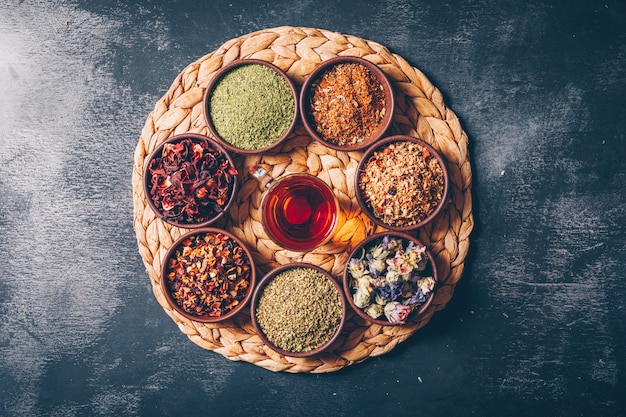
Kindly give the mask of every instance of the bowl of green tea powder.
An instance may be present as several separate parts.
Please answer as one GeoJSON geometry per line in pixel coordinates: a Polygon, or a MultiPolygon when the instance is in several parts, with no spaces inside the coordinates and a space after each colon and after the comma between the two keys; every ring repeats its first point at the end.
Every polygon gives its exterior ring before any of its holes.
{"type": "Polygon", "coordinates": [[[260,153],[276,147],[285,140],[296,124],[298,117],[298,102],[296,88],[284,71],[269,62],[253,59],[244,59],[234,61],[218,70],[207,86],[204,98],[204,113],[207,126],[212,135],[227,149],[232,152],[246,154],[260,153]]]}

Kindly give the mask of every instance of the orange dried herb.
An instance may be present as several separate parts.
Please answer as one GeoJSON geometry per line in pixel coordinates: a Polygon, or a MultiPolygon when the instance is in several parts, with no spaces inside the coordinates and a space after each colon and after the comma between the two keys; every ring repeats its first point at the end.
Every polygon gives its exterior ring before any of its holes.
{"type": "Polygon", "coordinates": [[[356,144],[365,140],[374,133],[382,121],[385,114],[385,108],[384,87],[376,78],[367,67],[358,63],[337,64],[327,71],[317,80],[312,85],[312,91],[309,102],[311,111],[310,118],[317,132],[326,140],[331,143],[342,146],[356,144]]]}
{"type": "Polygon", "coordinates": [[[187,313],[198,316],[220,317],[237,307],[245,298],[250,287],[251,271],[251,263],[244,249],[238,243],[228,236],[222,233],[207,233],[193,235],[183,241],[168,261],[168,269],[165,278],[171,294],[176,303],[187,313]]]}

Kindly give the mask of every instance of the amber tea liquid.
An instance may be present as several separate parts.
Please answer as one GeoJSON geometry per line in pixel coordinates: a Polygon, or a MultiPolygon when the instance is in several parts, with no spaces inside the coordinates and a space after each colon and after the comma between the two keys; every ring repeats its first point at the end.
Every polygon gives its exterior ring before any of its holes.
{"type": "Polygon", "coordinates": [[[291,250],[307,251],[327,242],[331,237],[337,223],[338,215],[338,204],[330,188],[322,181],[315,177],[308,175],[292,175],[279,180],[271,186],[264,198],[262,209],[263,224],[270,238],[280,245],[291,250]]]}

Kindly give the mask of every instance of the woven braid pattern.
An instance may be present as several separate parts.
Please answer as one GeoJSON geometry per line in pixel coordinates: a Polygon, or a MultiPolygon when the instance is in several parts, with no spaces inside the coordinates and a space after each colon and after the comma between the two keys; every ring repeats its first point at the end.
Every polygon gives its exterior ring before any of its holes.
{"type": "MultiPolygon", "coordinates": [[[[461,278],[469,247],[469,236],[473,226],[471,186],[472,177],[468,151],[468,138],[455,114],[445,105],[440,91],[418,70],[380,44],[353,36],[319,29],[294,27],[278,27],[251,33],[231,40],[184,68],[148,116],[135,151],[132,178],[134,198],[134,225],[139,251],[151,281],[156,300],[184,334],[197,345],[216,352],[231,360],[245,361],[272,371],[323,373],[336,371],[353,364],[387,353],[426,324],[435,312],[444,308],[451,298],[456,284],[461,278]],[[331,349],[312,358],[283,357],[265,346],[254,330],[247,311],[223,323],[205,324],[189,320],[179,315],[169,307],[160,288],[160,272],[162,259],[174,240],[187,231],[167,224],[158,219],[147,204],[142,185],[144,161],[155,147],[170,136],[187,132],[209,135],[203,116],[203,96],[206,86],[216,71],[233,60],[256,57],[281,67],[299,86],[319,63],[333,57],[347,55],[364,57],[379,66],[393,82],[396,93],[396,109],[389,134],[406,134],[422,138],[443,154],[451,180],[447,206],[435,220],[414,234],[429,248],[436,260],[441,284],[428,311],[416,321],[402,326],[383,326],[367,322],[350,312],[344,330],[331,349]]],[[[380,230],[358,209],[353,182],[361,152],[336,152],[313,141],[300,125],[279,150],[258,156],[234,157],[242,182],[236,201],[225,218],[215,226],[231,231],[245,242],[251,250],[261,275],[278,265],[296,261],[308,262],[321,266],[340,280],[350,251],[367,236],[380,230]],[[294,172],[306,172],[319,177],[331,186],[341,205],[340,223],[332,241],[308,253],[292,252],[279,247],[268,238],[261,224],[258,210],[262,194],[258,182],[247,175],[248,168],[260,163],[276,178],[294,172]]]]}

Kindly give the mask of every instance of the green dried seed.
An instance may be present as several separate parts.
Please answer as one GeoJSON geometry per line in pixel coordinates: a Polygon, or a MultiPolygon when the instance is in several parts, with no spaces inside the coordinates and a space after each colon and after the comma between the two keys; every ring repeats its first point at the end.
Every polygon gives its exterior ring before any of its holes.
{"type": "Polygon", "coordinates": [[[284,271],[275,276],[264,289],[259,299],[255,314],[258,323],[265,337],[273,344],[283,350],[296,353],[311,351],[321,346],[330,340],[336,332],[340,324],[342,316],[342,305],[341,296],[336,288],[325,275],[315,269],[303,267],[296,267],[284,271]]]}
{"type": "Polygon", "coordinates": [[[216,84],[211,94],[209,105],[209,110],[212,123],[220,137],[239,149],[252,150],[264,148],[278,141],[287,131],[294,117],[295,103],[289,84],[284,80],[282,76],[270,68],[260,64],[247,64],[235,68],[224,75],[216,84]]]}

